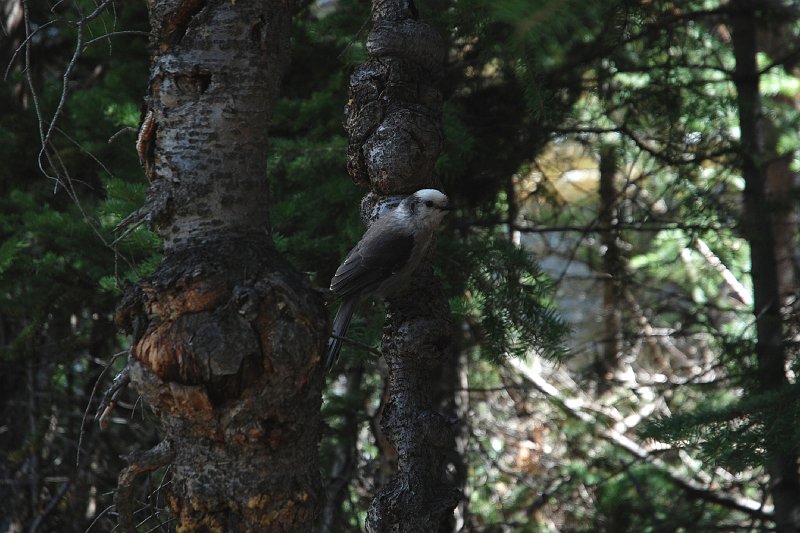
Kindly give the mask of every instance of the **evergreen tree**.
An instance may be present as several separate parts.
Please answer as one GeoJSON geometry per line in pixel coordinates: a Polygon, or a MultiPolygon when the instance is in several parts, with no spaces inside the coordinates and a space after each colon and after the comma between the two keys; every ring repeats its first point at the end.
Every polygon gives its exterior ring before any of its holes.
{"type": "MultiPolygon", "coordinates": [[[[443,95],[441,157],[418,176],[434,176],[459,207],[443,228],[431,263],[450,305],[457,356],[427,378],[431,409],[461,420],[441,443],[448,485],[463,491],[452,522],[463,531],[646,531],[791,530],[796,448],[796,226],[797,12],[790,2],[565,2],[506,0],[494,2],[417,2],[418,18],[441,36],[448,55],[441,79],[429,79],[443,95]],[[552,305],[557,304],[571,328],[566,353],[559,344],[567,331],[552,305]]],[[[174,254],[189,208],[179,200],[206,189],[182,189],[198,163],[215,168],[220,150],[204,150],[237,128],[213,128],[227,134],[199,143],[202,127],[192,128],[190,164],[177,182],[159,178],[166,168],[170,125],[207,116],[171,113],[170,99],[196,111],[222,90],[222,74],[202,66],[154,74],[150,86],[161,88],[141,112],[147,54],[142,6],[101,4],[61,3],[53,12],[26,2],[30,40],[22,11],[1,49],[14,62],[0,99],[3,169],[0,235],[0,360],[3,364],[2,503],[0,530],[109,531],[117,521],[167,531],[194,519],[191,509],[164,497],[174,485],[192,486],[185,467],[157,466],[173,452],[131,455],[129,470],[117,457],[158,444],[153,418],[133,391],[121,392],[103,418],[103,433],[87,411],[125,364],[127,341],[113,326],[114,309],[128,283],[164,282],[158,291],[128,293],[122,315],[134,331],[134,355],[171,353],[142,348],[155,331],[192,320],[162,313],[159,326],[130,303],[158,302],[186,257],[174,254]],[[139,147],[150,177],[142,178],[131,130],[142,121],[158,127],[144,130],[139,147]],[[168,217],[151,217],[157,235],[140,223],[146,210],[168,217]],[[71,63],[78,35],[85,46],[71,63]],[[113,507],[118,472],[125,474],[113,507]]],[[[341,124],[349,77],[375,51],[369,9],[362,1],[299,4],[291,32],[292,62],[272,114],[268,158],[272,239],[278,251],[323,291],[344,254],[364,231],[356,209],[362,193],[347,176],[348,141],[341,124]]],[[[324,531],[361,531],[375,494],[387,494],[401,459],[379,424],[388,402],[389,370],[380,357],[384,313],[379,304],[364,304],[324,394],[320,464],[328,489],[315,488],[308,508],[322,509],[316,525],[324,531]]],[[[231,304],[214,314],[223,333],[248,320],[247,302],[265,301],[255,266],[223,287],[231,304]]],[[[203,13],[165,18],[155,34],[159,58],[188,51],[210,20],[203,13]]],[[[262,247],[250,241],[221,256],[224,245],[213,248],[201,276],[187,279],[184,289],[237,270],[262,247]]],[[[275,409],[272,418],[246,417],[276,445],[286,442],[286,409],[275,409]]],[[[233,406],[237,382],[213,378],[206,392],[212,412],[233,406]]],[[[254,194],[232,203],[253,224],[265,227],[264,203],[254,194]]],[[[386,117],[427,91],[388,92],[386,117]]],[[[186,354],[215,345],[198,331],[186,354]]],[[[182,446],[177,465],[188,465],[190,446],[182,446]]],[[[257,24],[238,36],[259,35],[257,24]]],[[[255,383],[249,390],[278,391],[255,383]]]]}

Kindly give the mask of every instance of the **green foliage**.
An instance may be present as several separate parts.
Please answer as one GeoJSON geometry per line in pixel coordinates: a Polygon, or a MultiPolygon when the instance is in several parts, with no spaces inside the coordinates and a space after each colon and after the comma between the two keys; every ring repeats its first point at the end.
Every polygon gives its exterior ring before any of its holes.
{"type": "Polygon", "coordinates": [[[505,239],[473,237],[444,245],[439,256],[443,264],[443,276],[454,293],[452,301],[458,315],[476,328],[481,353],[489,359],[500,361],[507,357],[524,357],[532,351],[548,358],[557,359],[563,358],[566,352],[562,343],[569,330],[564,321],[560,318],[549,300],[553,285],[540,270],[530,255],[505,239]]]}
{"type": "Polygon", "coordinates": [[[445,139],[445,148],[442,154],[436,162],[436,168],[446,183],[457,184],[458,177],[469,173],[471,169],[471,160],[477,148],[477,140],[472,134],[463,120],[464,108],[451,101],[444,103],[442,122],[445,139]]]}
{"type": "MultiPolygon", "coordinates": [[[[463,341],[468,400],[470,513],[466,527],[476,531],[544,531],[552,522],[569,531],[704,531],[747,528],[740,514],[678,489],[663,468],[640,462],[601,435],[653,407],[653,420],[632,437],[672,443],[659,457],[672,474],[718,480],[714,467],[743,472],[726,488],[762,498],[758,476],[770,450],[788,450],[800,441],[798,387],[764,391],[759,386],[752,315],[698,246],[700,240],[749,293],[749,248],[739,233],[743,184],[739,171],[737,104],[730,76],[735,66],[722,2],[601,2],[504,0],[489,2],[467,1],[420,4],[421,15],[446,37],[450,60],[443,78],[445,147],[436,168],[444,187],[462,209],[441,232],[435,264],[456,316],[469,330],[463,341]],[[571,203],[552,191],[536,156],[572,141],[595,159],[601,146],[612,145],[620,162],[616,238],[623,266],[620,272],[603,272],[607,242],[594,229],[599,209],[596,194],[571,203]],[[593,283],[579,309],[589,317],[572,333],[588,338],[565,357],[569,328],[555,312],[554,284],[537,266],[556,255],[582,266],[593,283]],[[604,320],[596,296],[611,275],[618,284],[624,364],[608,383],[585,370],[601,340],[592,323],[604,320]],[[505,358],[519,356],[539,365],[536,354],[558,361],[562,374],[541,374],[574,397],[569,405],[592,415],[582,420],[537,388],[511,380],[505,358]],[[520,222],[540,227],[586,228],[556,238],[547,235],[535,253],[511,244],[505,235],[520,222]],[[630,385],[641,373],[653,381],[630,385]],[[681,453],[702,464],[689,468],[681,453]]],[[[69,84],[74,88],[53,141],[82,205],[78,208],[62,187],[41,178],[35,164],[39,138],[33,117],[5,84],[0,99],[0,319],[3,410],[2,448],[15,468],[35,457],[52,459],[42,476],[69,476],[82,411],[102,360],[124,347],[111,321],[121,285],[152,272],[159,260],[157,237],[139,226],[114,245],[115,227],[141,204],[146,189],[130,135],[110,136],[138,123],[148,61],[141,35],[96,40],[88,46],[69,84]],[[21,408],[29,386],[46,415],[30,427],[21,408]]],[[[346,137],[340,123],[350,69],[366,57],[363,42],[370,20],[367,3],[343,0],[325,13],[316,2],[294,19],[293,60],[271,123],[269,162],[273,237],[279,250],[322,289],[364,229],[358,217],[361,194],[345,172],[346,137]]],[[[328,426],[321,450],[327,472],[344,446],[352,447],[356,463],[343,475],[353,479],[344,505],[347,530],[358,530],[383,469],[378,426],[385,377],[373,352],[351,346],[331,377],[324,408],[328,426]],[[360,371],[360,387],[346,388],[360,371]]],[[[770,124],[768,143],[797,166],[797,76],[766,53],[760,57],[763,116],[770,124]]],[[[113,489],[121,448],[142,444],[150,435],[92,440],[91,469],[81,472],[62,506],[53,512],[70,523],[58,531],[82,531],[89,486],[103,494],[113,489]]],[[[37,73],[44,116],[53,112],[61,91],[60,70],[70,57],[74,26],[60,24],[46,35],[48,69],[37,73]]],[[[115,29],[148,30],[142,5],[127,3],[89,24],[87,40],[115,29]]],[[[383,311],[365,302],[349,334],[367,346],[379,347],[383,311]]],[[[583,280],[566,278],[559,290],[577,293],[583,280]]],[[[28,7],[39,24],[51,12],[35,3],[28,7]]],[[[25,80],[21,72],[11,72],[12,84],[25,80]]],[[[789,364],[796,375],[800,362],[796,356],[789,364]]],[[[783,37],[797,35],[796,21],[783,37]]],[[[13,475],[0,463],[3,479],[13,475]]]]}
{"type": "MultiPolygon", "coordinates": [[[[752,310],[741,304],[751,292],[749,247],[740,233],[742,186],[738,154],[738,105],[731,75],[735,66],[726,17],[728,4],[707,1],[626,3],[525,2],[512,0],[471,6],[486,19],[475,27],[481,43],[495,27],[507,28],[508,46],[482,46],[469,41],[483,65],[508,66],[522,86],[528,112],[542,129],[554,128],[551,147],[574,142],[596,155],[605,144],[615,145],[620,163],[615,182],[619,196],[614,219],[623,228],[613,234],[624,268],[605,273],[606,240],[592,229],[598,218],[598,197],[592,189],[581,202],[552,202],[544,187],[562,176],[548,175],[536,164],[518,166],[521,192],[534,197],[523,216],[536,228],[551,226],[586,227],[583,233],[545,240],[547,253],[565,255],[599,277],[600,291],[610,273],[619,291],[615,304],[622,321],[624,364],[617,376],[627,372],[672,378],[703,369],[701,383],[670,384],[647,394],[656,394],[672,415],[657,417],[640,436],[672,443],[703,460],[702,471],[716,465],[749,476],[767,461],[766,451],[796,451],[798,399],[794,387],[763,391],[755,354],[752,310]],[[532,174],[538,179],[536,192],[524,188],[532,174]]],[[[702,513],[700,499],[663,500],[660,496],[676,492],[657,476],[644,471],[611,480],[591,493],[599,499],[595,524],[582,530],[628,531],[709,530],[741,517],[719,508],[702,513]]],[[[797,113],[797,74],[780,67],[780,53],[760,58],[762,99],[770,154],[797,156],[796,127],[789,126],[797,113]]],[[[622,411],[629,401],[635,411],[640,391],[612,381],[601,397],[622,411]]],[[[797,18],[769,27],[776,39],[797,39],[797,18]]],[[[597,323],[605,318],[591,299],[584,304],[597,323]]],[[[576,434],[565,431],[565,439],[586,440],[585,426],[576,434]]],[[[604,344],[589,333],[578,331],[592,347],[604,344]]],[[[786,209],[787,198],[775,201],[774,213],[786,209]]],[[[507,83],[508,77],[484,75],[494,83],[507,83]]],[[[585,468],[574,476],[593,484],[585,468]]],[[[577,370],[580,356],[565,363],[577,370]]],[[[598,467],[606,471],[620,468],[606,464],[598,467]]],[[[567,281],[562,291],[575,294],[567,281]]],[[[787,363],[797,369],[796,354],[787,363]]],[[[581,324],[591,329],[591,319],[581,324]]],[[[572,515],[577,523],[586,518],[572,515]]]]}
{"type": "Polygon", "coordinates": [[[800,420],[800,386],[789,385],[781,389],[749,394],[740,398],[720,399],[716,402],[711,399],[692,410],[677,414],[670,417],[653,419],[642,430],[641,437],[667,439],[685,445],[699,446],[703,460],[715,465],[722,466],[734,472],[740,472],[748,468],[756,467],[766,460],[766,450],[789,452],[800,440],[800,433],[797,428],[800,420]]]}
{"type": "Polygon", "coordinates": [[[268,168],[272,193],[272,215],[273,233],[280,249],[299,270],[309,273],[317,286],[326,287],[341,257],[360,235],[362,228],[358,219],[359,191],[354,188],[345,170],[347,140],[341,124],[343,104],[347,101],[347,81],[350,69],[345,52],[353,41],[352,32],[357,32],[361,8],[353,2],[342,2],[332,14],[319,18],[307,14],[296,19],[293,36],[293,63],[283,83],[283,96],[274,107],[268,168]]]}
{"type": "MultiPolygon", "coordinates": [[[[141,205],[146,186],[129,132],[107,141],[123,126],[136,126],[141,98],[147,83],[147,57],[144,37],[112,37],[88,45],[69,79],[69,93],[52,138],[52,153],[60,165],[58,182],[43,177],[36,161],[41,147],[31,93],[17,67],[26,54],[18,54],[7,83],[0,84],[0,213],[0,384],[3,426],[0,445],[9,461],[0,461],[0,476],[13,482],[0,487],[4,526],[29,528],[37,515],[45,518],[38,531],[85,532],[99,515],[90,511],[91,502],[96,502],[98,514],[110,502],[106,497],[116,484],[116,474],[122,466],[119,458],[133,447],[146,448],[152,435],[135,421],[115,425],[104,435],[95,435],[94,424],[81,425],[86,404],[106,361],[125,349],[125,340],[118,334],[113,317],[119,294],[113,291],[122,279],[136,279],[152,267],[159,247],[154,235],[139,227],[113,246],[115,225],[141,205]],[[69,487],[49,516],[42,511],[64,483],[68,478],[69,487]],[[37,493],[14,491],[18,483],[42,489],[37,493]],[[76,469],[76,447],[83,431],[80,466],[76,469]]],[[[43,120],[51,120],[62,91],[61,74],[73,52],[74,25],[64,22],[77,16],[71,3],[53,11],[30,5],[31,24],[42,29],[32,40],[30,73],[35,84],[43,120]],[[46,28],[42,25],[61,16],[46,28]]],[[[143,30],[147,18],[142,5],[122,4],[88,24],[85,42],[120,27],[143,30]]],[[[110,530],[114,525],[100,518],[94,530],[110,530]]],[[[116,365],[104,374],[109,380],[125,360],[118,358],[116,365]]],[[[9,36],[6,45],[19,46],[18,34],[9,36]]],[[[81,2],[85,14],[97,6],[91,2],[81,2]]]]}
{"type": "Polygon", "coordinates": [[[667,531],[705,531],[712,530],[727,516],[725,511],[700,501],[686,498],[676,493],[674,485],[659,469],[646,465],[632,465],[624,469],[623,473],[608,479],[598,485],[598,516],[596,520],[607,531],[636,531],[656,533],[667,531]]]}
{"type": "Polygon", "coordinates": [[[617,12],[620,8],[618,2],[602,1],[588,3],[576,1],[559,2],[548,0],[525,2],[517,0],[503,0],[491,3],[490,18],[495,21],[507,25],[512,29],[510,42],[513,60],[511,64],[522,85],[529,113],[543,121],[559,120],[566,107],[571,105],[580,93],[581,66],[578,62],[586,50],[609,46],[615,34],[607,30],[615,25],[617,12]]]}

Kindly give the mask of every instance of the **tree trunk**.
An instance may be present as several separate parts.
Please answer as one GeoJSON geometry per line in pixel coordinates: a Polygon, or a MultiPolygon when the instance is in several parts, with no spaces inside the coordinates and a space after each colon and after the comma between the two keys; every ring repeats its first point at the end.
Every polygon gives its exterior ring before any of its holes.
{"type": "Polygon", "coordinates": [[[117,318],[132,334],[131,382],[160,418],[163,434],[174,452],[169,506],[177,517],[179,531],[310,531],[321,501],[317,458],[322,380],[319,362],[328,328],[322,301],[273,249],[268,226],[268,183],[265,174],[267,130],[271,108],[289,57],[290,3],[277,1],[159,0],[149,4],[154,50],[146,114],[137,145],[151,183],[145,206],[137,215],[149,222],[163,239],[163,259],[154,275],[127,291],[117,318]]]}
{"type": "MultiPolygon", "coordinates": [[[[785,372],[786,357],[779,285],[771,198],[767,191],[764,139],[760,124],[761,112],[758,69],[756,63],[756,2],[749,0],[734,1],[733,29],[733,41],[736,64],[735,79],[742,145],[742,172],[745,180],[743,229],[751,249],[751,267],[754,291],[754,311],[757,331],[758,387],[763,392],[781,390],[790,384],[785,372]]],[[[790,415],[784,412],[766,412],[764,423],[768,429],[766,448],[766,469],[770,477],[777,530],[781,532],[795,532],[800,530],[800,481],[798,477],[797,451],[785,442],[792,422],[782,419],[790,415]]]]}
{"type": "Polygon", "coordinates": [[[437,378],[439,386],[436,390],[440,412],[451,420],[458,420],[459,424],[451,434],[451,441],[447,446],[449,454],[446,466],[453,486],[460,492],[460,498],[454,511],[452,526],[446,530],[455,532],[466,531],[467,524],[469,517],[469,504],[471,487],[468,486],[469,466],[467,459],[468,447],[470,438],[469,415],[469,388],[467,358],[467,351],[458,349],[453,342],[450,349],[456,352],[448,356],[441,366],[442,375],[437,378]]]}
{"type": "Polygon", "coordinates": [[[602,262],[605,278],[603,282],[603,305],[604,331],[600,359],[598,363],[598,389],[600,393],[606,391],[619,365],[619,361],[622,351],[622,306],[621,279],[624,274],[618,238],[618,231],[610,229],[618,225],[619,193],[614,182],[618,167],[614,147],[610,145],[606,145],[601,148],[600,161],[599,194],[600,198],[599,221],[601,228],[609,228],[600,234],[604,250],[602,262]]]}
{"type": "Polygon", "coordinates": [[[343,419],[333,454],[334,458],[327,490],[326,502],[322,512],[322,518],[320,528],[320,533],[336,533],[345,529],[344,522],[343,508],[350,492],[350,485],[357,469],[357,442],[359,437],[360,423],[359,416],[364,405],[364,390],[362,386],[363,382],[364,368],[360,364],[346,375],[345,391],[342,397],[347,399],[348,403],[341,415],[343,419]]]}
{"type": "MultiPolygon", "coordinates": [[[[429,262],[421,265],[409,290],[388,300],[383,342],[383,354],[389,369],[388,400],[382,414],[381,429],[398,453],[397,473],[377,494],[368,512],[367,528],[370,532],[401,531],[405,533],[453,530],[453,510],[459,499],[459,492],[446,474],[448,452],[453,443],[454,423],[437,411],[434,377],[441,375],[441,365],[453,364],[447,303],[429,262]]],[[[348,169],[356,182],[370,186],[374,194],[367,196],[364,212],[372,212],[378,195],[408,194],[422,188],[437,186],[433,176],[434,165],[442,146],[441,115],[441,94],[432,84],[442,74],[444,47],[440,37],[433,29],[417,20],[413,3],[406,0],[373,0],[373,28],[367,40],[368,60],[356,69],[350,80],[351,97],[346,110],[346,126],[349,134],[348,169]]]]}

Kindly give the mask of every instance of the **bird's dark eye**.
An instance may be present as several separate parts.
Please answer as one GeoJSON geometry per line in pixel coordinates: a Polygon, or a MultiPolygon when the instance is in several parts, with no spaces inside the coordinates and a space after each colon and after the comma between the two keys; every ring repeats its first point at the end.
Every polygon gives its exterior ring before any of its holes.
{"type": "Polygon", "coordinates": [[[433,207],[434,203],[431,201],[426,201],[425,204],[428,207],[433,207]]]}

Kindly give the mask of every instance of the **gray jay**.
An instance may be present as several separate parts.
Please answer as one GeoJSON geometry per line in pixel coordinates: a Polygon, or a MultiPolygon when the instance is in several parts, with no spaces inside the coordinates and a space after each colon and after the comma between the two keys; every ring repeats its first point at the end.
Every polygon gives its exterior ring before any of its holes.
{"type": "Polygon", "coordinates": [[[378,219],[370,226],[356,245],[347,255],[331,280],[330,291],[342,301],[333,323],[333,330],[327,346],[325,365],[329,370],[336,361],[353,314],[359,302],[366,296],[383,298],[404,285],[420,263],[431,243],[433,232],[450,208],[447,196],[435,189],[422,189],[403,199],[398,206],[378,219]]]}

